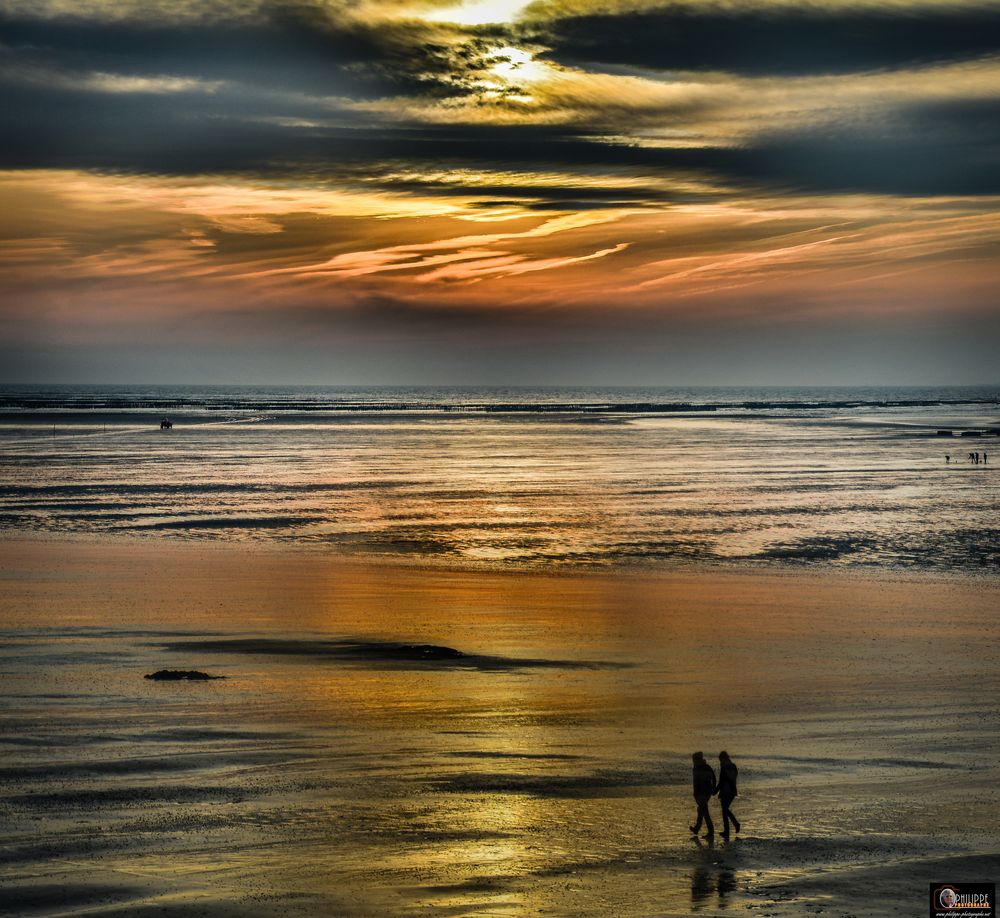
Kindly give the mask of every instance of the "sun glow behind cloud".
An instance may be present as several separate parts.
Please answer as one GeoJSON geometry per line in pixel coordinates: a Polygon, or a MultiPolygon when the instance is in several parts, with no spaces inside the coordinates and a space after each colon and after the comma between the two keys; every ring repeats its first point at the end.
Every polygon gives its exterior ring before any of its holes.
{"type": "Polygon", "coordinates": [[[491,54],[499,60],[490,66],[489,72],[502,80],[509,82],[524,82],[528,83],[542,79],[552,73],[552,69],[541,62],[537,61],[529,51],[509,45],[498,46],[491,54]]]}
{"type": "Polygon", "coordinates": [[[476,26],[515,22],[527,7],[531,5],[532,0],[479,0],[465,0],[465,2],[457,2],[441,9],[422,13],[422,17],[429,21],[451,23],[467,26],[476,26]]]}
{"type": "Polygon", "coordinates": [[[625,2],[395,2],[300,5],[161,4],[122,6],[7,6],[3,26],[6,146],[0,153],[0,318],[16,333],[43,338],[50,328],[91,341],[117,321],[156,329],[182,316],[221,316],[251,308],[276,330],[293,316],[349,317],[406,347],[413,321],[459,316],[493,322],[561,314],[572,327],[593,325],[592,350],[608,327],[635,325],[635,346],[645,346],[653,331],[729,321],[796,329],[830,320],[863,324],[884,313],[947,322],[956,314],[992,322],[1000,252],[997,175],[1000,16],[970,4],[863,6],[828,1],[817,6],[625,2]]]}

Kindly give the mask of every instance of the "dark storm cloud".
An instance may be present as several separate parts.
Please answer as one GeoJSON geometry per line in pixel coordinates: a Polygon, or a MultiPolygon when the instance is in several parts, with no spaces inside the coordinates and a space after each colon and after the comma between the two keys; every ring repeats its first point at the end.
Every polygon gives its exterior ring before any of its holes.
{"type": "Polygon", "coordinates": [[[1000,99],[973,99],[911,104],[878,121],[772,133],[759,136],[747,150],[735,151],[736,169],[745,179],[784,184],[795,189],[826,191],[867,192],[907,195],[1000,195],[1000,99]]]}
{"type": "Polygon", "coordinates": [[[592,14],[555,20],[545,27],[541,36],[551,49],[547,56],[565,65],[611,65],[671,71],[721,71],[750,75],[835,74],[891,68],[993,55],[1000,51],[1000,6],[994,4],[906,8],[794,6],[773,7],[708,4],[703,6],[667,5],[658,10],[611,14],[592,14]]]}
{"type": "Polygon", "coordinates": [[[194,92],[162,93],[110,93],[15,84],[6,89],[5,105],[0,112],[0,168],[85,168],[186,175],[213,173],[277,175],[286,173],[305,178],[330,179],[375,174],[379,167],[450,164],[489,167],[506,162],[527,167],[543,168],[610,163],[634,164],[637,160],[628,150],[578,138],[561,127],[523,127],[416,126],[412,127],[290,124],[277,114],[316,115],[316,109],[307,104],[268,111],[256,98],[194,92]]]}
{"type": "MultiPolygon", "coordinates": [[[[310,127],[260,120],[257,100],[189,93],[151,95],[78,92],[23,86],[8,90],[0,125],[5,141],[0,151],[0,168],[86,168],[182,175],[216,173],[346,180],[363,173],[367,184],[404,191],[518,202],[540,209],[586,209],[614,204],[665,203],[677,199],[661,192],[625,188],[564,188],[487,184],[477,189],[444,183],[377,181],[377,173],[405,165],[409,168],[511,168],[531,171],[613,169],[670,177],[701,177],[731,185],[812,192],[859,192],[927,195],[1000,195],[1000,101],[974,100],[915,105],[895,111],[887,120],[771,131],[729,148],[654,148],[610,142],[555,126],[310,127]]],[[[305,103],[295,113],[309,117],[305,103]]]]}
{"type": "Polygon", "coordinates": [[[0,152],[0,163],[5,168],[85,168],[173,174],[195,174],[206,171],[267,171],[274,157],[292,157],[309,137],[308,132],[291,130],[266,121],[252,99],[244,105],[227,94],[223,99],[198,92],[163,93],[112,93],[34,86],[15,86],[5,89],[5,106],[0,115],[0,133],[5,139],[0,152]]]}
{"type": "MultiPolygon", "coordinates": [[[[442,99],[480,91],[476,76],[495,61],[488,33],[460,34],[453,27],[406,21],[368,23],[336,19],[316,6],[271,5],[262,21],[210,22],[109,21],[78,18],[37,19],[0,14],[0,139],[0,165],[10,168],[80,167],[190,174],[207,171],[272,173],[297,162],[368,161],[384,154],[373,130],[351,134],[352,124],[377,125],[378,116],[350,110],[350,103],[399,96],[442,99]]],[[[402,134],[398,144],[387,138],[385,149],[406,149],[402,134]]]]}
{"type": "Polygon", "coordinates": [[[443,96],[470,91],[470,74],[489,64],[486,53],[491,44],[486,36],[461,35],[449,27],[408,21],[368,23],[334,18],[316,6],[273,5],[262,21],[210,22],[161,22],[88,20],[80,18],[38,19],[0,14],[0,48],[5,54],[7,71],[32,67],[69,77],[95,71],[131,76],[170,76],[226,81],[317,96],[333,95],[372,99],[389,94],[423,93],[443,96]]]}
{"type": "MultiPolygon", "coordinates": [[[[215,24],[0,17],[0,93],[0,168],[78,168],[181,175],[220,173],[351,181],[413,194],[480,197],[485,208],[512,202],[531,210],[580,210],[670,203],[681,198],[653,187],[588,187],[587,176],[600,169],[663,178],[706,178],[723,186],[822,192],[977,195],[1000,193],[1000,102],[979,100],[927,102],[852,113],[847,120],[806,127],[786,126],[759,132],[730,147],[652,147],[601,137],[602,128],[581,124],[421,124],[398,113],[375,114],[342,101],[404,96],[435,99],[476,93],[475,76],[489,65],[499,35],[404,21],[365,24],[334,19],[316,7],[273,6],[263,20],[215,24]],[[380,180],[397,169],[436,171],[442,167],[580,173],[580,187],[421,181],[380,180]],[[150,86],[113,84],[132,77],[150,86]]],[[[883,66],[984,53],[1000,45],[1000,8],[927,8],[918,15],[898,11],[853,11],[668,7],[655,13],[579,17],[551,23],[554,54],[661,67],[776,71],[883,66]]],[[[684,115],[697,122],[696,106],[684,115]]]]}

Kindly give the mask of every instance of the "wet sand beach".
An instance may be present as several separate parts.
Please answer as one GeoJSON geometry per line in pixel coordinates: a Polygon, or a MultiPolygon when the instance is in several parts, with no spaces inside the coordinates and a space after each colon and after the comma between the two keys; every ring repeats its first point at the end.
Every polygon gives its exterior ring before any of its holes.
{"type": "Polygon", "coordinates": [[[930,880],[993,880],[1000,871],[1000,832],[996,829],[1000,692],[996,578],[926,572],[741,570],[510,572],[368,561],[277,546],[83,539],[6,539],[0,559],[0,619],[3,625],[1,911],[27,915],[690,915],[921,915],[930,880]],[[740,767],[740,836],[711,843],[691,838],[690,751],[703,748],[711,763],[725,747],[740,767]],[[153,682],[142,677],[158,669],[196,669],[227,678],[204,683],[153,682]]]}
{"type": "Polygon", "coordinates": [[[629,565],[859,566],[981,573],[1000,569],[1000,465],[970,461],[972,445],[988,453],[1000,427],[996,389],[497,390],[303,389],[154,387],[152,391],[62,387],[43,395],[0,387],[0,535],[58,534],[301,545],[347,554],[474,565],[501,563],[539,568],[629,565]],[[171,413],[173,428],[160,430],[160,412],[171,413]]]}

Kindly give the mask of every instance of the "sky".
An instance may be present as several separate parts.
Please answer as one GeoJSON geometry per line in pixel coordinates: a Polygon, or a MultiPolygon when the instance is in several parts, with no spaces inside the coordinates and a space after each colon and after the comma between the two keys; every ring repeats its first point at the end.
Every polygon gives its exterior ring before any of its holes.
{"type": "Polygon", "coordinates": [[[818,0],[814,2],[659,0],[314,0],[0,0],[0,380],[11,382],[655,384],[952,384],[997,382],[1000,308],[1000,3],[818,0]]]}

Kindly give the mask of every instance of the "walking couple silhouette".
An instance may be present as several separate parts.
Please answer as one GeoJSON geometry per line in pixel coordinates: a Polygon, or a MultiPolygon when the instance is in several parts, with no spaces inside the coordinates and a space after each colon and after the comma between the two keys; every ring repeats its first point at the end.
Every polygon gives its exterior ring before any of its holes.
{"type": "Polygon", "coordinates": [[[738,769],[726,751],[719,753],[720,764],[718,782],[715,772],[705,759],[702,752],[693,752],[693,793],[697,806],[697,820],[695,825],[690,826],[691,832],[697,835],[704,823],[706,827],[706,837],[714,837],[714,825],[708,807],[709,800],[713,795],[718,794],[720,801],[724,823],[722,837],[728,839],[730,835],[730,823],[738,834],[741,828],[739,821],[730,809],[732,801],[737,795],[738,769]]]}

